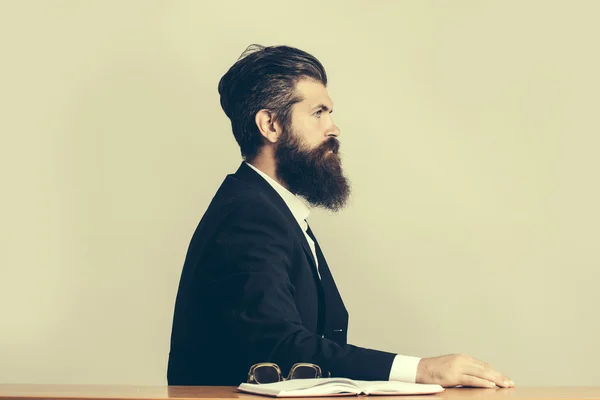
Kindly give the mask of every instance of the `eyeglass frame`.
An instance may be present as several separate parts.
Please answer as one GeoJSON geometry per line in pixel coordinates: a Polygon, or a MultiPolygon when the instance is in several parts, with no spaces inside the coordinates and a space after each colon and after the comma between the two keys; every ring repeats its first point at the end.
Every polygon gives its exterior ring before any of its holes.
{"type": "Polygon", "coordinates": [[[288,377],[283,376],[280,368],[277,364],[269,362],[260,362],[262,363],[257,363],[251,366],[248,374],[248,378],[247,383],[258,384],[262,384],[255,379],[254,371],[260,367],[274,367],[277,372],[279,379],[277,382],[291,380],[290,376],[291,377],[297,368],[302,367],[313,367],[317,371],[316,378],[322,378],[322,371],[319,365],[308,363],[295,363],[291,368],[287,376],[288,377]]]}

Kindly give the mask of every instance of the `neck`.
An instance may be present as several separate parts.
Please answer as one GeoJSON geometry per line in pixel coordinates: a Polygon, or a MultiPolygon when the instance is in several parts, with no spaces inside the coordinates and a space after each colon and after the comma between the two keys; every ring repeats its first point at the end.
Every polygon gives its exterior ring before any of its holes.
{"type": "Polygon", "coordinates": [[[262,172],[264,173],[284,187],[289,190],[288,186],[277,177],[276,172],[276,165],[274,157],[263,153],[263,154],[258,155],[251,161],[246,161],[251,164],[262,172]]]}

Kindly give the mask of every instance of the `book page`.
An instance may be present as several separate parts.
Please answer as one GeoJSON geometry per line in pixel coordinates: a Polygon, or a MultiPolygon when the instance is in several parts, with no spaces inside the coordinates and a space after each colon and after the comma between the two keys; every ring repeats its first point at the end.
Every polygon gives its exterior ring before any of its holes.
{"type": "Polygon", "coordinates": [[[422,394],[439,393],[445,390],[442,386],[435,384],[422,384],[393,381],[354,381],[362,390],[365,394],[422,394]]]}
{"type": "Polygon", "coordinates": [[[251,393],[282,397],[294,395],[299,396],[338,393],[335,391],[357,394],[362,391],[352,380],[344,378],[316,378],[314,379],[299,379],[266,384],[254,384],[242,383],[238,388],[238,390],[251,393]]]}
{"type": "Polygon", "coordinates": [[[329,382],[326,384],[299,390],[286,390],[280,393],[280,397],[290,396],[291,397],[314,396],[337,395],[357,395],[362,393],[362,390],[353,384],[342,382],[334,383],[336,382],[329,382]]]}
{"type": "Polygon", "coordinates": [[[244,383],[239,386],[237,390],[255,394],[259,394],[276,397],[306,397],[319,396],[371,394],[378,395],[427,394],[443,392],[445,390],[439,385],[433,385],[409,383],[393,381],[356,381],[344,378],[318,378],[314,379],[301,379],[279,382],[268,384],[250,384],[244,383]]]}

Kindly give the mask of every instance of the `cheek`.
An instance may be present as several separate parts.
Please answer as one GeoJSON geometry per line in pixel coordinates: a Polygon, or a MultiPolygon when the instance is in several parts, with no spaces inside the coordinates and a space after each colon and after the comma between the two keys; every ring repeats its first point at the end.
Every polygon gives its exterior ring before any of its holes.
{"type": "Polygon", "coordinates": [[[324,141],[324,137],[323,132],[319,123],[321,121],[315,118],[316,122],[310,121],[311,120],[305,121],[299,124],[294,128],[294,132],[300,139],[307,148],[313,149],[317,147],[324,141]]]}

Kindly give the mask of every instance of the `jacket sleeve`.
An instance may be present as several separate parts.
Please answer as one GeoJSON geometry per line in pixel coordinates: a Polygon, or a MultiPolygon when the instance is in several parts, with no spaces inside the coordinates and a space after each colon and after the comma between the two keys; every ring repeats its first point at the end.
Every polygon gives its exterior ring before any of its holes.
{"type": "Polygon", "coordinates": [[[234,346],[243,350],[240,355],[248,366],[258,362],[276,362],[286,373],[295,362],[310,362],[319,365],[324,372],[335,376],[361,380],[388,380],[395,354],[349,345],[342,345],[307,330],[304,326],[295,304],[295,288],[290,281],[289,274],[294,245],[294,236],[286,219],[276,210],[270,209],[263,202],[253,204],[246,204],[235,211],[223,222],[215,239],[213,251],[216,259],[220,260],[215,278],[215,293],[228,293],[217,301],[222,305],[223,318],[233,334],[234,346]]]}

